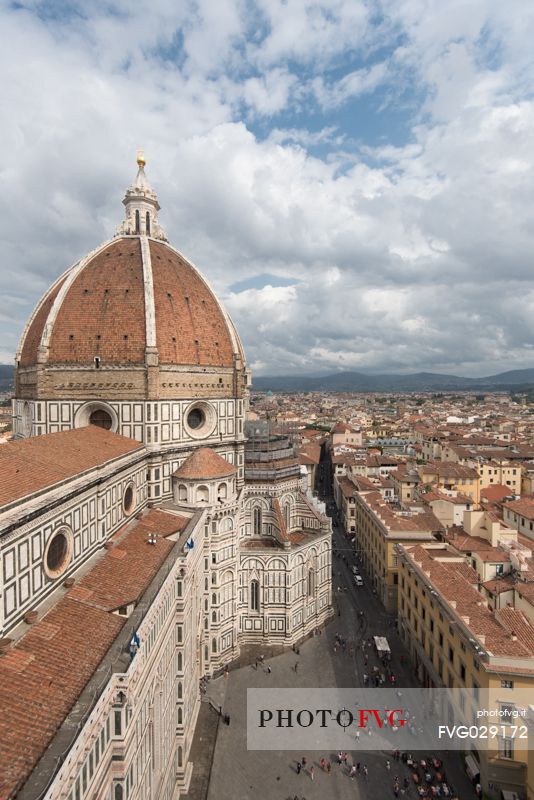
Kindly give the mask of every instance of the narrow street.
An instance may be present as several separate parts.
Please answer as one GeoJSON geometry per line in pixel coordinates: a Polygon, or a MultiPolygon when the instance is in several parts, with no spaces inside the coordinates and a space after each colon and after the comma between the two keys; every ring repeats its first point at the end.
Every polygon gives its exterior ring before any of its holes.
{"type": "MultiPolygon", "coordinates": [[[[348,766],[338,766],[335,753],[288,751],[248,751],[246,735],[246,693],[248,688],[303,688],[364,686],[363,674],[379,663],[373,648],[362,649],[362,641],[376,635],[387,637],[392,653],[392,667],[399,687],[414,685],[407,654],[396,632],[394,617],[387,614],[370,589],[365,574],[360,570],[364,586],[355,586],[352,566],[360,566],[352,544],[336,522],[336,512],[331,507],[332,502],[326,465],[322,462],[319,468],[318,486],[333,518],[333,590],[336,614],[322,631],[301,644],[298,655],[290,650],[266,660],[262,666],[249,665],[231,669],[227,677],[221,677],[209,683],[208,696],[214,706],[230,716],[231,725],[219,724],[207,800],[250,800],[258,795],[264,800],[310,800],[324,798],[335,800],[385,800],[394,797],[394,777],[398,776],[403,791],[400,796],[416,800],[420,795],[412,781],[409,768],[401,762],[392,760],[392,754],[379,751],[349,751],[351,740],[347,739],[348,766]],[[359,761],[368,768],[368,778],[361,773],[352,779],[349,775],[349,766],[359,761]],[[332,761],[332,770],[330,774],[321,769],[320,758],[332,761]],[[305,756],[307,768],[298,775],[296,765],[305,756]],[[345,647],[336,647],[336,636],[346,641],[345,647]],[[313,765],[315,774],[312,781],[309,768],[313,765]],[[387,770],[387,761],[391,761],[391,771],[387,770]],[[368,667],[363,661],[368,656],[368,667]]],[[[458,753],[435,754],[443,760],[449,783],[453,786],[459,800],[474,800],[474,791],[463,770],[458,753]]]]}

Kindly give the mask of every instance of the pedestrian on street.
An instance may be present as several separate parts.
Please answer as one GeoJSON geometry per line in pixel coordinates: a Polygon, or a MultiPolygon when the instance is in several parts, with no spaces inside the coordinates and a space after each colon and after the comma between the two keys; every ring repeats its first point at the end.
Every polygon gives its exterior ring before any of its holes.
{"type": "Polygon", "coordinates": [[[368,664],[368,654],[365,654],[364,659],[364,665],[367,666],[368,664]]]}
{"type": "Polygon", "coordinates": [[[363,774],[366,780],[368,780],[368,770],[367,765],[364,765],[363,768],[363,774]]]}
{"type": "Polygon", "coordinates": [[[302,759],[302,767],[305,768],[307,763],[307,760],[305,756],[303,756],[302,759]]]}
{"type": "Polygon", "coordinates": [[[330,774],[331,772],[332,765],[330,760],[328,760],[327,763],[326,768],[327,766],[327,773],[330,774]]]}
{"type": "Polygon", "coordinates": [[[388,759],[386,762],[386,769],[389,771],[391,767],[390,762],[388,759]]]}
{"type": "Polygon", "coordinates": [[[314,780],[314,776],[315,770],[313,765],[312,764],[309,771],[312,782],[314,780]]]}
{"type": "Polygon", "coordinates": [[[365,688],[368,684],[368,676],[365,672],[363,676],[363,682],[365,688]]]}
{"type": "Polygon", "coordinates": [[[343,762],[343,755],[341,751],[339,751],[338,754],[337,758],[338,762],[338,765],[341,765],[343,762]]]}
{"type": "Polygon", "coordinates": [[[301,773],[302,765],[300,761],[297,761],[296,768],[297,773],[298,775],[301,773]]]}
{"type": "Polygon", "coordinates": [[[296,674],[298,670],[298,662],[296,662],[294,666],[294,670],[296,674]]]}
{"type": "Polygon", "coordinates": [[[324,756],[322,759],[321,757],[320,764],[321,768],[324,772],[326,764],[326,762],[324,756]]]}
{"type": "Polygon", "coordinates": [[[271,674],[272,670],[270,665],[268,665],[267,668],[267,673],[270,674],[271,674]]]}
{"type": "Polygon", "coordinates": [[[356,766],[354,765],[351,766],[349,776],[350,777],[353,779],[355,778],[356,774],[356,766]]]}

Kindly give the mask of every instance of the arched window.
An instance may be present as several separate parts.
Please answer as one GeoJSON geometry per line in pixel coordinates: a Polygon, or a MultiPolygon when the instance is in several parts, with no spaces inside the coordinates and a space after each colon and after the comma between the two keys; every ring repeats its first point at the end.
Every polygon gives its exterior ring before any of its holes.
{"type": "Polygon", "coordinates": [[[183,695],[183,690],[181,681],[180,683],[179,681],[178,686],[177,693],[178,699],[182,699],[183,695]]]}
{"type": "Polygon", "coordinates": [[[212,612],[212,623],[216,623],[217,621],[217,614],[215,610],[213,611],[212,612]]]}
{"type": "Polygon", "coordinates": [[[216,653],[217,651],[217,641],[214,637],[212,640],[212,645],[211,650],[212,648],[212,653],[216,653]]]}
{"type": "Polygon", "coordinates": [[[179,746],[178,749],[178,767],[182,767],[183,765],[183,751],[181,746],[179,746]]]}
{"type": "Polygon", "coordinates": [[[135,210],[135,233],[138,234],[140,233],[140,217],[139,210],[135,210]]]}
{"type": "Polygon", "coordinates": [[[114,800],[123,800],[123,788],[121,784],[117,784],[115,785],[114,794],[114,800]]]}
{"type": "Polygon", "coordinates": [[[222,501],[226,500],[227,496],[227,487],[226,483],[221,483],[218,487],[217,493],[219,502],[220,501],[222,501]]]}
{"type": "Polygon", "coordinates": [[[179,706],[177,712],[177,721],[178,725],[182,725],[183,721],[183,710],[181,706],[179,706]]]}
{"type": "Polygon", "coordinates": [[[253,513],[253,531],[255,536],[260,536],[262,532],[262,511],[260,507],[255,507],[253,513]]]}
{"type": "Polygon", "coordinates": [[[313,596],[315,593],[315,572],[313,568],[308,569],[308,596],[313,596]]]}
{"type": "Polygon", "coordinates": [[[260,611],[259,590],[259,582],[256,580],[252,580],[250,587],[250,606],[251,610],[256,611],[260,611]]]}
{"type": "Polygon", "coordinates": [[[180,484],[178,488],[178,500],[181,501],[187,501],[187,489],[186,485],[182,484],[180,484]]]}
{"type": "Polygon", "coordinates": [[[196,492],[196,503],[207,503],[209,499],[209,494],[207,486],[198,486],[196,492]]]}
{"type": "Polygon", "coordinates": [[[183,672],[183,656],[182,652],[179,652],[178,655],[178,661],[177,670],[181,672],[182,670],[183,672]]]}
{"type": "Polygon", "coordinates": [[[149,236],[150,236],[151,231],[150,228],[150,213],[148,212],[146,212],[146,235],[149,236]]]}

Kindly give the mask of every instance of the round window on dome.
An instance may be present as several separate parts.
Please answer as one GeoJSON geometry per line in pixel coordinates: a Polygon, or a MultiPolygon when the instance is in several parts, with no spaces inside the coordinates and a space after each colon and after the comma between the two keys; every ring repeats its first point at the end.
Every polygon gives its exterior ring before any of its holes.
{"type": "Polygon", "coordinates": [[[123,498],[123,507],[124,511],[127,515],[131,514],[134,509],[135,505],[135,488],[132,482],[126,487],[123,498]]]}
{"type": "Polygon", "coordinates": [[[187,435],[194,439],[201,439],[210,436],[214,431],[217,421],[217,415],[215,409],[211,404],[204,401],[197,401],[186,409],[184,413],[184,428],[187,435]]]}
{"type": "Polygon", "coordinates": [[[46,574],[51,578],[55,578],[61,575],[66,569],[72,560],[73,547],[72,532],[67,528],[62,528],[53,534],[46,547],[44,557],[44,566],[46,574]]]}
{"type": "Polygon", "coordinates": [[[97,409],[91,413],[89,417],[89,424],[102,428],[106,430],[110,430],[113,424],[112,419],[109,413],[103,409],[97,409]]]}
{"type": "Polygon", "coordinates": [[[187,416],[187,423],[190,428],[194,430],[198,429],[204,424],[205,420],[205,415],[200,408],[193,408],[187,416]]]}

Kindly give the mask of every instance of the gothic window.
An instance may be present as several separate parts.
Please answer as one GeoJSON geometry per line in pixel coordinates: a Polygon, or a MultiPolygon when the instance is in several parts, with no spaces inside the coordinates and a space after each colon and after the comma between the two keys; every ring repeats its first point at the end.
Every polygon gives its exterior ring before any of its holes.
{"type": "Polygon", "coordinates": [[[250,588],[250,606],[251,610],[256,611],[260,611],[259,592],[259,582],[256,580],[252,580],[250,588]]]}
{"type": "Polygon", "coordinates": [[[260,536],[262,532],[262,511],[260,507],[255,507],[253,513],[253,529],[254,535],[260,536]]]}
{"type": "Polygon", "coordinates": [[[149,236],[150,236],[151,232],[150,225],[150,215],[148,211],[146,214],[146,235],[149,236]]]}
{"type": "Polygon", "coordinates": [[[213,638],[212,641],[212,653],[216,653],[217,651],[217,642],[215,638],[213,638]]]}
{"type": "Polygon", "coordinates": [[[139,210],[135,210],[135,233],[138,234],[140,233],[140,217],[139,210]]]}
{"type": "Polygon", "coordinates": [[[315,592],[315,572],[313,568],[308,569],[308,596],[313,596],[315,592]]]}

